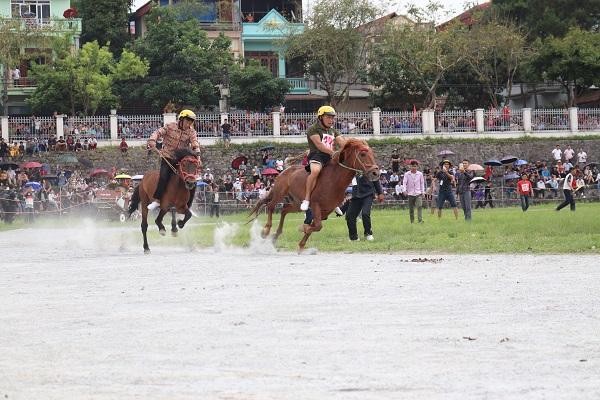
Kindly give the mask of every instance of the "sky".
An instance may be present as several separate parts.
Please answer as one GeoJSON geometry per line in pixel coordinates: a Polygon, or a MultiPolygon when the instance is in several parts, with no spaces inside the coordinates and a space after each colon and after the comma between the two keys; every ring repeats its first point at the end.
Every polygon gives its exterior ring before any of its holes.
{"type": "MultiPolygon", "coordinates": [[[[466,4],[484,3],[486,0],[439,0],[439,1],[447,12],[436,16],[436,22],[440,23],[450,19],[454,16],[459,14],[467,8],[468,8],[466,4]]],[[[389,1],[377,0],[377,3],[382,4],[386,4],[385,8],[390,12],[395,11],[405,15],[408,5],[409,4],[413,4],[419,7],[425,7],[430,0],[411,0],[389,1]]],[[[145,4],[149,0],[135,0],[134,2],[133,11],[145,4]]],[[[304,7],[318,0],[303,0],[304,7]]]]}

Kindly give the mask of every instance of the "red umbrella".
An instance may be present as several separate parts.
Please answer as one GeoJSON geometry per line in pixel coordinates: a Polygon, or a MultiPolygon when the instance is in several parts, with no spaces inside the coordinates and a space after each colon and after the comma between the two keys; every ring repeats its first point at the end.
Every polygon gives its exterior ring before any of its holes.
{"type": "Polygon", "coordinates": [[[239,156],[232,160],[231,166],[232,168],[237,170],[242,163],[243,162],[247,164],[248,160],[247,157],[243,156],[239,156]]]}
{"type": "Polygon", "coordinates": [[[98,175],[106,174],[110,173],[106,170],[101,168],[95,168],[95,169],[91,171],[90,176],[93,177],[97,176],[98,175]]]}
{"type": "Polygon", "coordinates": [[[38,162],[34,161],[28,161],[30,162],[26,162],[21,165],[21,168],[27,169],[34,168],[38,168],[42,167],[42,164],[38,162]]]}
{"type": "Polygon", "coordinates": [[[279,173],[276,169],[272,168],[266,168],[261,171],[261,174],[265,176],[274,175],[278,175],[279,173]]]}

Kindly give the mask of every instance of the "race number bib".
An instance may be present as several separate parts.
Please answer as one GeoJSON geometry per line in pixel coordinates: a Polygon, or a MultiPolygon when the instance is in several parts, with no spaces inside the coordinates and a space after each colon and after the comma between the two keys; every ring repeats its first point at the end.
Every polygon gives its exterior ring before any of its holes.
{"type": "Polygon", "coordinates": [[[26,207],[27,206],[32,208],[34,204],[34,199],[31,197],[27,197],[25,200],[26,207]]]}
{"type": "Polygon", "coordinates": [[[333,149],[334,142],[335,138],[333,135],[327,134],[323,134],[322,143],[324,145],[329,149],[333,149]]]}

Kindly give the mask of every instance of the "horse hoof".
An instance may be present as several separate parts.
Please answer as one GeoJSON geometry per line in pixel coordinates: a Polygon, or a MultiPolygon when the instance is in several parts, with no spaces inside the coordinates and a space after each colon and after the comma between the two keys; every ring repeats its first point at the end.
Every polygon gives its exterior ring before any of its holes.
{"type": "Polygon", "coordinates": [[[177,237],[178,235],[178,231],[171,231],[172,238],[173,237],[177,237]]]}
{"type": "Polygon", "coordinates": [[[177,225],[180,229],[184,227],[185,226],[185,222],[184,224],[183,220],[179,220],[178,222],[177,220],[177,225]]]}
{"type": "Polygon", "coordinates": [[[150,254],[150,249],[149,248],[145,248],[144,250],[144,254],[150,254]]]}
{"type": "Polygon", "coordinates": [[[159,233],[161,236],[165,236],[166,234],[166,230],[164,229],[159,229],[159,233]]]}

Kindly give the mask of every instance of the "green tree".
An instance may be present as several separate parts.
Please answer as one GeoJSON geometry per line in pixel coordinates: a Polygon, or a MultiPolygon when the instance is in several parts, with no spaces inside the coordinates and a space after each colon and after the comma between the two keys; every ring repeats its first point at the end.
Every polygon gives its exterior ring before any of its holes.
{"type": "Polygon", "coordinates": [[[79,12],[79,17],[82,18],[82,24],[81,43],[96,41],[102,46],[107,45],[112,53],[119,56],[123,48],[130,40],[129,29],[129,14],[133,1],[131,0],[81,0],[73,3],[79,12]]]}
{"type": "Polygon", "coordinates": [[[234,63],[230,49],[230,40],[222,34],[213,40],[209,39],[191,13],[181,15],[176,7],[156,7],[151,12],[148,19],[148,28],[146,36],[135,41],[132,49],[134,53],[149,62],[149,77],[120,87],[120,92],[124,100],[131,102],[140,102],[149,103],[157,111],[161,111],[166,104],[171,102],[178,106],[201,108],[202,106],[218,104],[219,97],[215,85],[221,82],[223,68],[227,69],[234,63]]]}
{"type": "Polygon", "coordinates": [[[37,83],[36,89],[28,101],[34,112],[39,113],[48,113],[54,111],[65,113],[91,115],[95,114],[99,109],[105,109],[116,107],[119,101],[118,96],[113,93],[113,87],[123,82],[145,76],[148,70],[148,64],[129,51],[124,50],[119,61],[115,61],[112,54],[106,46],[101,46],[96,41],[85,44],[77,54],[66,53],[52,64],[34,65],[31,72],[37,83]]]}
{"type": "Polygon", "coordinates": [[[365,72],[368,64],[367,59],[372,43],[369,33],[358,28],[377,17],[378,9],[368,0],[320,0],[315,6],[303,32],[292,32],[284,43],[288,59],[301,58],[305,64],[306,74],[314,77],[321,88],[327,92],[327,99],[328,103],[335,105],[348,99],[350,87],[365,78],[365,72]]]}
{"type": "Polygon", "coordinates": [[[278,78],[273,76],[270,70],[262,66],[255,60],[249,60],[245,67],[237,66],[232,68],[231,77],[231,103],[235,106],[244,109],[255,111],[262,111],[270,107],[283,103],[286,95],[290,88],[290,84],[284,79],[278,78]]]}
{"type": "Polygon", "coordinates": [[[537,38],[543,38],[551,36],[560,37],[565,36],[571,27],[579,27],[584,30],[598,29],[600,25],[600,0],[493,0],[492,5],[493,9],[514,19],[520,25],[528,28],[531,42],[537,38]]]}
{"type": "Polygon", "coordinates": [[[570,29],[564,37],[560,38],[550,37],[542,41],[538,39],[535,46],[539,49],[537,56],[532,59],[531,64],[534,69],[541,72],[541,78],[548,80],[553,80],[561,83],[567,91],[568,99],[568,106],[574,106],[576,95],[591,85],[600,85],[600,32],[588,32],[576,27],[570,29]]]}

